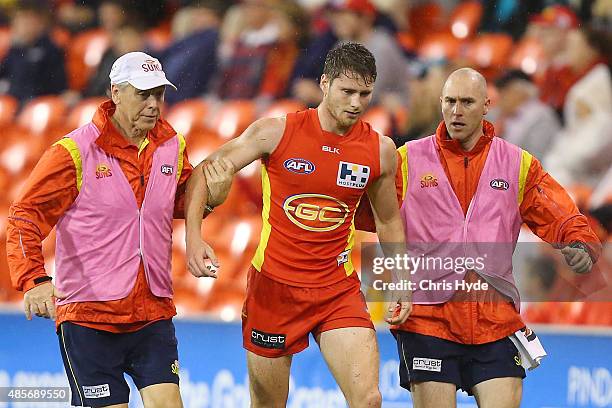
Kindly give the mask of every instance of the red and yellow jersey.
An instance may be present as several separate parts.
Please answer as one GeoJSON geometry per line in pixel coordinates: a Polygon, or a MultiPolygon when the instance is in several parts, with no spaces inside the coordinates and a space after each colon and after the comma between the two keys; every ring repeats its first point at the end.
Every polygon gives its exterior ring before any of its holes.
{"type": "Polygon", "coordinates": [[[367,188],[380,174],[379,135],[366,123],[360,120],[343,136],[322,130],[316,108],[287,115],[284,133],[275,151],[263,160],[262,170],[263,208],[262,212],[263,224],[259,246],[252,261],[254,267],[272,279],[286,284],[303,287],[321,287],[336,283],[354,272],[351,256],[354,239],[354,213],[367,188]]]}

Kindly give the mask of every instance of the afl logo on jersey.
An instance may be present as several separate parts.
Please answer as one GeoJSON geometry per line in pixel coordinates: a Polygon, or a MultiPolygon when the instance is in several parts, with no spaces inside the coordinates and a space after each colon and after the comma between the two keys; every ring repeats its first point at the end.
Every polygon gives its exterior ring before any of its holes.
{"type": "Polygon", "coordinates": [[[295,173],[300,174],[312,174],[315,170],[315,165],[311,162],[305,159],[299,158],[289,158],[284,163],[284,167],[288,170],[295,173]]]}
{"type": "Polygon", "coordinates": [[[343,202],[333,197],[325,195],[311,193],[294,195],[287,197],[283,205],[283,209],[288,219],[297,226],[305,230],[315,232],[324,232],[334,230],[344,223],[349,213],[349,207],[343,202]]]}
{"type": "Polygon", "coordinates": [[[499,190],[508,190],[509,188],[509,184],[506,180],[502,179],[495,179],[490,182],[490,186],[494,189],[499,190]]]}

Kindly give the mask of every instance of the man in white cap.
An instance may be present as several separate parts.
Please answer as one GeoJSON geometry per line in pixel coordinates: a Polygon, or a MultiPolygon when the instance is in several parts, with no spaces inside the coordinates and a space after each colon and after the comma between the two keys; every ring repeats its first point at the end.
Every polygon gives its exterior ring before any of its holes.
{"type": "MultiPolygon", "coordinates": [[[[72,392],[72,404],[78,406],[103,407],[128,407],[129,389],[123,374],[129,374],[140,391],[145,407],[181,407],[177,345],[172,317],[177,313],[172,298],[171,272],[172,218],[182,218],[185,187],[192,170],[185,151],[185,141],[160,115],[166,86],[175,87],[166,77],[158,60],[142,52],[131,52],[115,60],[110,75],[111,99],[100,105],[91,122],[72,132],[49,148],[32,172],[9,214],[7,255],[14,287],[24,292],[24,308],[28,320],[32,315],[55,319],[61,353],[72,392]],[[55,225],[57,238],[56,247],[55,285],[45,271],[41,243],[55,225]]],[[[222,162],[210,163],[220,178],[226,168],[222,162]]]]}

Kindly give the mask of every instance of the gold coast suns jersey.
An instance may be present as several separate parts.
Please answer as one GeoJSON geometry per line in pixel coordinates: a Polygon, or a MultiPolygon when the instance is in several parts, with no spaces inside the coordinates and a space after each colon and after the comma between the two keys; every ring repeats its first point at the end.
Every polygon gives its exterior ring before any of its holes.
{"type": "Polygon", "coordinates": [[[263,224],[259,246],[252,261],[253,267],[272,279],[291,285],[305,287],[318,287],[333,284],[352,274],[354,270],[351,256],[354,240],[354,214],[360,200],[367,199],[366,189],[380,174],[379,136],[368,123],[359,120],[346,135],[342,136],[322,130],[316,108],[287,115],[284,133],[275,151],[263,161],[262,170],[263,204],[263,224]]]}

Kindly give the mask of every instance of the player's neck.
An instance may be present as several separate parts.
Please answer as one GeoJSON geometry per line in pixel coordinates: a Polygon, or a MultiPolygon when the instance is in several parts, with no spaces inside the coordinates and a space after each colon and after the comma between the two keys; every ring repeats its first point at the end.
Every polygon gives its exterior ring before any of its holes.
{"type": "Polygon", "coordinates": [[[325,103],[321,103],[317,108],[317,113],[319,122],[322,130],[339,135],[344,136],[349,132],[352,126],[345,127],[340,125],[336,119],[332,116],[328,109],[325,105],[325,103]]]}

